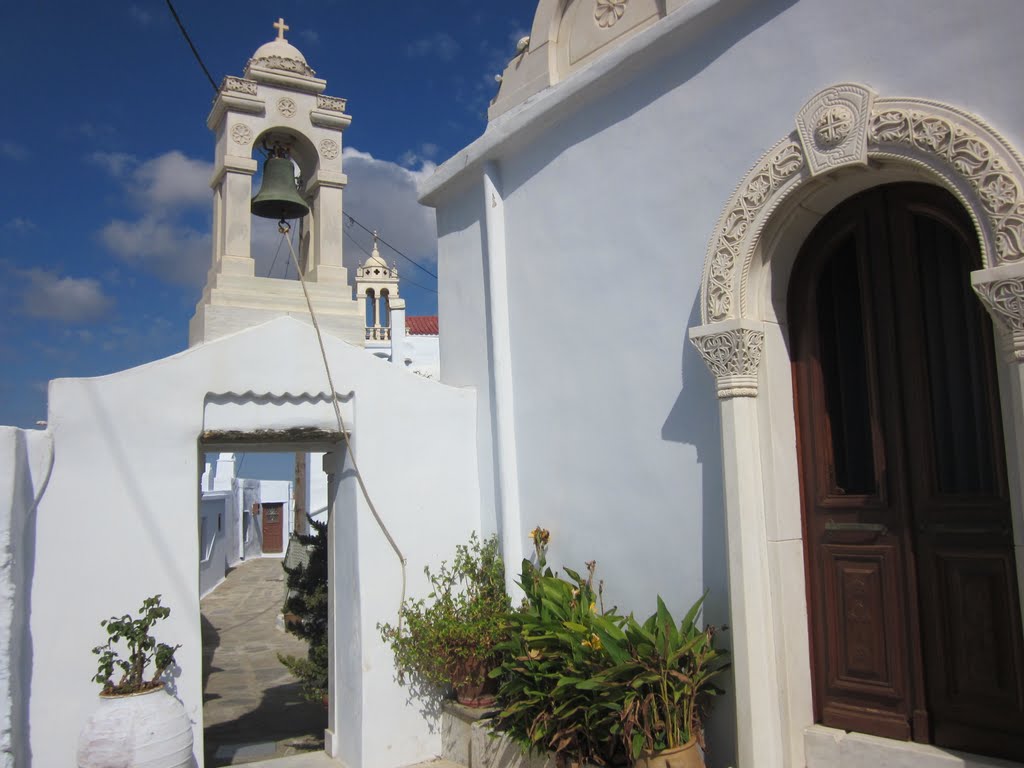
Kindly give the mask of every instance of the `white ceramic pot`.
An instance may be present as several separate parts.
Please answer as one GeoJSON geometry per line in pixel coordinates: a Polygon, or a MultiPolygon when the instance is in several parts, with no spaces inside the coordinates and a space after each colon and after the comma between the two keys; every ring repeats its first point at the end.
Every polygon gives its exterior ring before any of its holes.
{"type": "Polygon", "coordinates": [[[191,765],[193,740],[191,723],[181,703],[161,688],[150,691],[126,696],[101,696],[96,709],[83,728],[79,736],[78,757],[78,768],[185,768],[191,765]]]}

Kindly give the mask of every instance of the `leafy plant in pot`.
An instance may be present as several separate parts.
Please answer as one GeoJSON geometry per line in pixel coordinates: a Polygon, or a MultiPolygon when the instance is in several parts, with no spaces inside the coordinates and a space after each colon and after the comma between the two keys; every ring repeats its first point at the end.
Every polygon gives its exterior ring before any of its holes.
{"type": "Polygon", "coordinates": [[[577,683],[579,689],[592,691],[618,703],[621,721],[614,730],[635,765],[650,768],[699,768],[705,764],[696,747],[704,748],[703,723],[709,711],[711,697],[721,693],[713,681],[728,668],[725,651],[714,648],[715,626],[700,627],[697,622],[704,600],[703,596],[693,605],[678,626],[659,596],[656,613],[641,624],[630,614],[619,631],[607,632],[596,629],[613,665],[591,678],[577,683]]]}
{"type": "Polygon", "coordinates": [[[487,706],[493,703],[493,684],[488,675],[497,664],[496,646],[506,638],[505,618],[510,608],[510,602],[504,588],[504,566],[498,551],[497,539],[493,536],[481,542],[474,532],[466,545],[459,545],[451,565],[445,561],[435,573],[428,567],[424,569],[433,589],[426,600],[407,599],[400,609],[398,623],[377,625],[382,638],[392,649],[401,681],[432,689],[453,687],[459,702],[468,706],[487,706]]]}
{"type": "Polygon", "coordinates": [[[191,765],[193,741],[191,723],[181,703],[164,690],[165,673],[175,664],[174,654],[181,645],[172,646],[156,641],[151,632],[154,625],[169,616],[170,608],[160,605],[160,594],[142,600],[138,618],[125,614],[100,621],[108,635],[107,642],[92,649],[99,658],[97,674],[92,679],[101,685],[99,704],[79,735],[78,764],[81,768],[98,768],[113,765],[145,765],[152,768],[182,768],[191,765]],[[127,649],[122,657],[121,648],[127,649]]]}

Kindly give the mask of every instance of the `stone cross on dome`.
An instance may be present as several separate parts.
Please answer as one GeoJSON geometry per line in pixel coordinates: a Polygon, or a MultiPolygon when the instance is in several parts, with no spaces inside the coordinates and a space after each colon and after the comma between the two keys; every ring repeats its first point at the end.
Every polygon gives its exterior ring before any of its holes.
{"type": "Polygon", "coordinates": [[[291,28],[284,22],[283,18],[279,17],[279,19],[272,26],[278,30],[278,34],[277,39],[281,40],[285,40],[284,33],[291,28]]]}

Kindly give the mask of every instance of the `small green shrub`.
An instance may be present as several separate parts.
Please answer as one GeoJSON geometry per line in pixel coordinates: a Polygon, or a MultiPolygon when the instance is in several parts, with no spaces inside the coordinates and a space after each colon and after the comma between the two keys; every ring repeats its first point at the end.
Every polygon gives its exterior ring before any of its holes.
{"type": "Polygon", "coordinates": [[[171,608],[160,606],[161,595],[157,594],[144,600],[139,610],[140,618],[135,618],[129,614],[118,617],[114,616],[100,622],[108,634],[107,643],[94,647],[92,652],[99,657],[97,674],[92,679],[102,686],[101,694],[107,696],[128,695],[154,689],[162,686],[162,675],[175,662],[174,655],[180,645],[170,646],[164,643],[157,643],[150,631],[157,622],[169,616],[171,608]],[[117,645],[123,642],[127,647],[127,658],[121,658],[117,645]],[[146,668],[153,664],[153,676],[146,680],[146,668]],[[115,668],[121,671],[121,678],[114,683],[115,668]]]}
{"type": "Polygon", "coordinates": [[[511,607],[504,586],[504,566],[498,551],[497,538],[492,536],[481,543],[474,532],[466,545],[458,545],[452,565],[444,562],[435,574],[428,566],[424,570],[432,586],[428,599],[407,599],[401,608],[398,624],[378,624],[382,639],[391,646],[402,683],[407,675],[411,676],[414,686],[421,685],[432,689],[483,684],[496,662],[496,648],[507,636],[506,617],[511,607]]]}

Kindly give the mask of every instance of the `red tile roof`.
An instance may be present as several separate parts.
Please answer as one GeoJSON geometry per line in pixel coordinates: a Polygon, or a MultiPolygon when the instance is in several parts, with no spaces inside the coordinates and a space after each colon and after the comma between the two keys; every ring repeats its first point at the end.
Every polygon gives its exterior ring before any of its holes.
{"type": "Polygon", "coordinates": [[[439,335],[438,318],[435,314],[434,316],[406,316],[406,330],[409,335],[439,335]]]}

